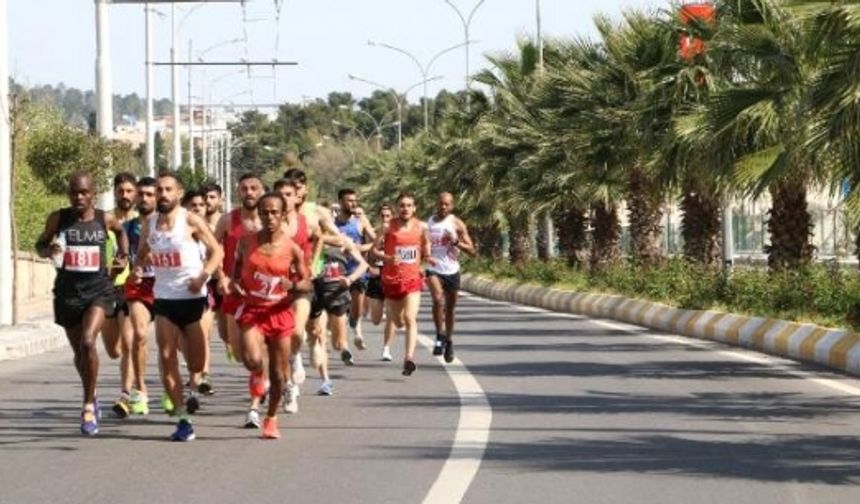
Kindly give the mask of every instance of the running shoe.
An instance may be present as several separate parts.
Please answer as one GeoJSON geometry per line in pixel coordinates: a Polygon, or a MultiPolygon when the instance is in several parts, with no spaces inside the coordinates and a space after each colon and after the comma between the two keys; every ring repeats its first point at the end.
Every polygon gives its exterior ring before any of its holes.
{"type": "Polygon", "coordinates": [[[288,383],[283,398],[283,403],[284,411],[290,414],[294,414],[298,412],[298,407],[299,387],[291,383],[288,383]]]}
{"type": "Polygon", "coordinates": [[[81,419],[80,430],[83,435],[90,436],[95,436],[98,432],[98,421],[96,417],[95,410],[84,409],[81,414],[81,419]]]}
{"type": "Polygon", "coordinates": [[[200,408],[200,401],[197,393],[192,391],[189,396],[186,400],[186,409],[189,414],[195,414],[200,408]]]}
{"type": "Polygon", "coordinates": [[[433,356],[442,356],[444,351],[444,342],[445,338],[442,334],[437,334],[437,335],[433,350],[433,356]]]}
{"type": "Polygon", "coordinates": [[[117,400],[113,406],[112,410],[117,418],[123,419],[128,417],[130,413],[130,395],[126,392],[122,392],[117,400]]]}
{"type": "Polygon", "coordinates": [[[271,417],[267,416],[263,421],[263,424],[261,438],[264,439],[279,439],[281,436],[279,430],[278,431],[277,418],[275,417],[271,417]]]}
{"type": "Polygon", "coordinates": [[[408,359],[404,361],[404,367],[402,373],[405,376],[410,376],[417,368],[417,367],[414,361],[408,359]]]}
{"type": "Polygon", "coordinates": [[[202,394],[208,396],[212,395],[215,393],[212,385],[211,378],[209,373],[202,373],[201,380],[198,386],[198,391],[202,394]]]}
{"type": "Polygon", "coordinates": [[[129,405],[132,414],[144,416],[148,415],[149,411],[148,401],[148,397],[144,394],[137,390],[133,390],[131,395],[129,405]]]}
{"type": "Polygon", "coordinates": [[[355,365],[351,351],[348,349],[344,349],[341,353],[341,359],[346,366],[353,366],[355,365]]]}
{"type": "Polygon", "coordinates": [[[192,425],[190,421],[186,419],[180,419],[177,425],[176,431],[171,435],[171,440],[177,442],[186,442],[193,441],[196,436],[192,425]]]}
{"type": "Polygon", "coordinates": [[[325,380],[318,391],[318,395],[325,396],[333,396],[333,385],[331,380],[325,380]]]}
{"type": "Polygon", "coordinates": [[[446,363],[451,363],[454,359],[454,354],[453,343],[450,339],[446,339],[444,347],[444,359],[446,363]]]}
{"type": "Polygon", "coordinates": [[[228,362],[237,362],[237,360],[234,352],[231,345],[226,343],[225,347],[226,355],[228,362]]]}
{"type": "Polygon", "coordinates": [[[366,350],[367,347],[364,339],[363,335],[358,327],[354,327],[356,328],[352,328],[354,335],[353,343],[358,350],[366,350]]]}
{"type": "Polygon", "coordinates": [[[249,392],[252,397],[262,397],[266,394],[267,386],[265,375],[262,371],[258,373],[250,373],[248,381],[248,386],[249,392]]]}
{"type": "Polygon", "coordinates": [[[381,360],[385,362],[391,362],[393,359],[390,349],[388,346],[384,346],[382,351],[381,360]]]}
{"type": "Polygon", "coordinates": [[[300,385],[305,382],[306,378],[306,373],[303,364],[303,359],[301,354],[296,354],[290,363],[291,367],[291,379],[294,384],[300,385]]]}
{"type": "Polygon", "coordinates": [[[163,409],[169,416],[173,416],[175,410],[175,406],[167,393],[162,393],[160,401],[161,401],[161,405],[163,409]]]}
{"type": "Polygon", "coordinates": [[[261,422],[260,415],[259,411],[255,409],[250,409],[247,415],[244,427],[248,429],[261,427],[261,422]]]}

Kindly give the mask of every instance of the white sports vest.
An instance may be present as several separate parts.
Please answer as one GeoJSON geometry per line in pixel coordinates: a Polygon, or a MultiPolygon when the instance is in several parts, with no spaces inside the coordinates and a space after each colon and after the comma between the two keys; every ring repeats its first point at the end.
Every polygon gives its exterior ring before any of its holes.
{"type": "Polygon", "coordinates": [[[183,299],[193,299],[207,296],[206,286],[198,293],[193,293],[187,288],[190,280],[200,275],[204,266],[197,242],[189,237],[186,209],[180,208],[176,216],[173,228],[168,231],[157,231],[158,212],[149,217],[148,225],[150,230],[148,239],[155,276],[154,295],[156,299],[178,300],[183,299]]]}
{"type": "Polygon", "coordinates": [[[426,269],[431,272],[443,275],[452,275],[460,272],[460,264],[458,260],[459,254],[459,249],[451,244],[458,237],[454,223],[455,215],[450,215],[438,222],[434,214],[427,222],[431,244],[431,256],[436,259],[437,263],[435,266],[430,266],[426,269]]]}

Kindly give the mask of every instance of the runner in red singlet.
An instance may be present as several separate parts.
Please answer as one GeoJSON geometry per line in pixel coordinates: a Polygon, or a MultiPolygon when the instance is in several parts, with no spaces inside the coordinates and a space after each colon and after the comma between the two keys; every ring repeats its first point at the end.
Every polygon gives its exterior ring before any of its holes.
{"type": "Polygon", "coordinates": [[[268,370],[271,387],[267,416],[263,422],[262,437],[268,439],[280,438],[276,415],[286,377],[289,373],[290,341],[294,331],[294,319],[291,307],[294,292],[307,292],[310,287],[308,268],[302,258],[302,252],[298,245],[288,236],[283,221],[288,203],[279,194],[269,193],[259,200],[258,211],[263,227],[258,233],[245,235],[238,244],[233,280],[236,291],[243,296],[243,304],[237,312],[237,320],[241,329],[243,344],[243,362],[252,375],[249,385],[251,396],[261,396],[266,392],[264,374],[265,370],[264,357],[268,352],[268,370]]]}
{"type": "Polygon", "coordinates": [[[391,220],[384,235],[377,239],[375,249],[376,255],[383,260],[382,283],[387,312],[387,318],[384,335],[384,347],[388,349],[395,335],[396,328],[405,328],[406,335],[403,374],[409,377],[416,369],[414,355],[417,339],[417,317],[420,304],[420,295],[424,279],[421,263],[436,264],[431,255],[427,225],[415,218],[415,197],[410,193],[403,193],[397,198],[398,218],[391,220]]]}

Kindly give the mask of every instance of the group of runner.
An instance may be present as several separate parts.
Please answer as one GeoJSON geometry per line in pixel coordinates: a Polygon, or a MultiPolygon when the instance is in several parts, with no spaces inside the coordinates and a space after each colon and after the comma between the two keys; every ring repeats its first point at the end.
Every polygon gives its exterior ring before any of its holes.
{"type": "Polygon", "coordinates": [[[439,194],[436,213],[425,224],[416,217],[415,196],[405,192],[396,199],[396,214],[388,204],[380,207],[375,228],[359,206],[355,190],[340,190],[337,213],[307,200],[307,179],[303,171],[291,168],[269,193],[258,175],[244,174],[238,181],[239,208],[222,215],[222,190],[215,183],[187,191],[176,176],[168,171],[155,178],[122,173],[114,178],[115,211],[109,213],[94,207],[96,185],[90,174],[78,173],[69,178],[69,207],[51,213],[36,245],[39,255],[53,259],[56,269],[54,310],[56,323],[65,329],[84,390],[80,429],[84,435],[97,435],[101,412],[96,392],[99,365],[96,344],[100,332],[109,356],[120,361],[121,391],[112,411],[121,418],[150,412],[146,376],[149,326],[154,320],[163,409],[178,420],[171,440],[192,441],[196,435],[189,416],[201,407],[200,395],[214,395],[209,338],[216,326],[230,359],[242,362],[248,373],[249,404],[244,426],[262,429],[263,439],[280,438],[276,414],[281,406],[289,413],[298,413],[299,387],[306,379],[301,346],[308,344],[311,364],[321,378],[320,395],[332,395],[334,388],[328,369],[328,335],[345,366],[355,365],[347,332],[351,331],[356,349],[367,349],[360,323],[367,315],[375,326],[385,321],[382,361],[392,361],[391,346],[398,328],[406,333],[402,375],[409,376],[416,370],[417,318],[425,275],[432,299],[437,335],[433,353],[453,362],[454,309],[459,289],[459,253],[476,253],[466,227],[453,213],[454,203],[451,193],[439,194]],[[265,417],[260,408],[267,398],[265,417]]]}

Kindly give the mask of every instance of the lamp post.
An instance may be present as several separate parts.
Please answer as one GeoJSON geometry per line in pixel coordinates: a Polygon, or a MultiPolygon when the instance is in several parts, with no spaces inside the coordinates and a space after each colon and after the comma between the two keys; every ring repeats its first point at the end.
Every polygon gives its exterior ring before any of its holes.
{"type": "Polygon", "coordinates": [[[467,107],[467,111],[471,112],[471,97],[470,93],[471,89],[470,60],[470,34],[471,24],[476,13],[486,0],[479,0],[467,16],[456,6],[449,0],[445,0],[445,3],[449,5],[455,12],[463,24],[465,39],[465,55],[466,73],[467,107]]]}
{"type": "Polygon", "coordinates": [[[429,131],[429,108],[428,89],[427,84],[433,80],[428,77],[433,64],[442,56],[461,47],[470,45],[471,41],[467,41],[445,49],[431,57],[427,64],[423,65],[419,59],[412,53],[401,48],[384,43],[376,42],[370,39],[367,44],[373,47],[382,47],[402,54],[408,57],[416,64],[423,79],[421,83],[424,87],[423,91],[425,131],[429,131]]]}
{"type": "Polygon", "coordinates": [[[398,151],[402,151],[403,99],[408,97],[409,92],[419,86],[425,85],[429,82],[440,80],[444,77],[440,76],[435,76],[431,78],[423,80],[407,88],[402,94],[398,94],[392,87],[384,85],[374,81],[362,78],[352,74],[348,74],[349,79],[364,83],[385,91],[390,92],[394,98],[397,106],[398,122],[397,120],[398,132],[398,151]]]}
{"type": "Polygon", "coordinates": [[[12,200],[12,181],[10,133],[11,129],[9,100],[8,74],[7,4],[6,0],[0,0],[0,325],[9,325],[14,323],[13,314],[14,271],[12,243],[12,214],[11,210],[12,200]]]}

